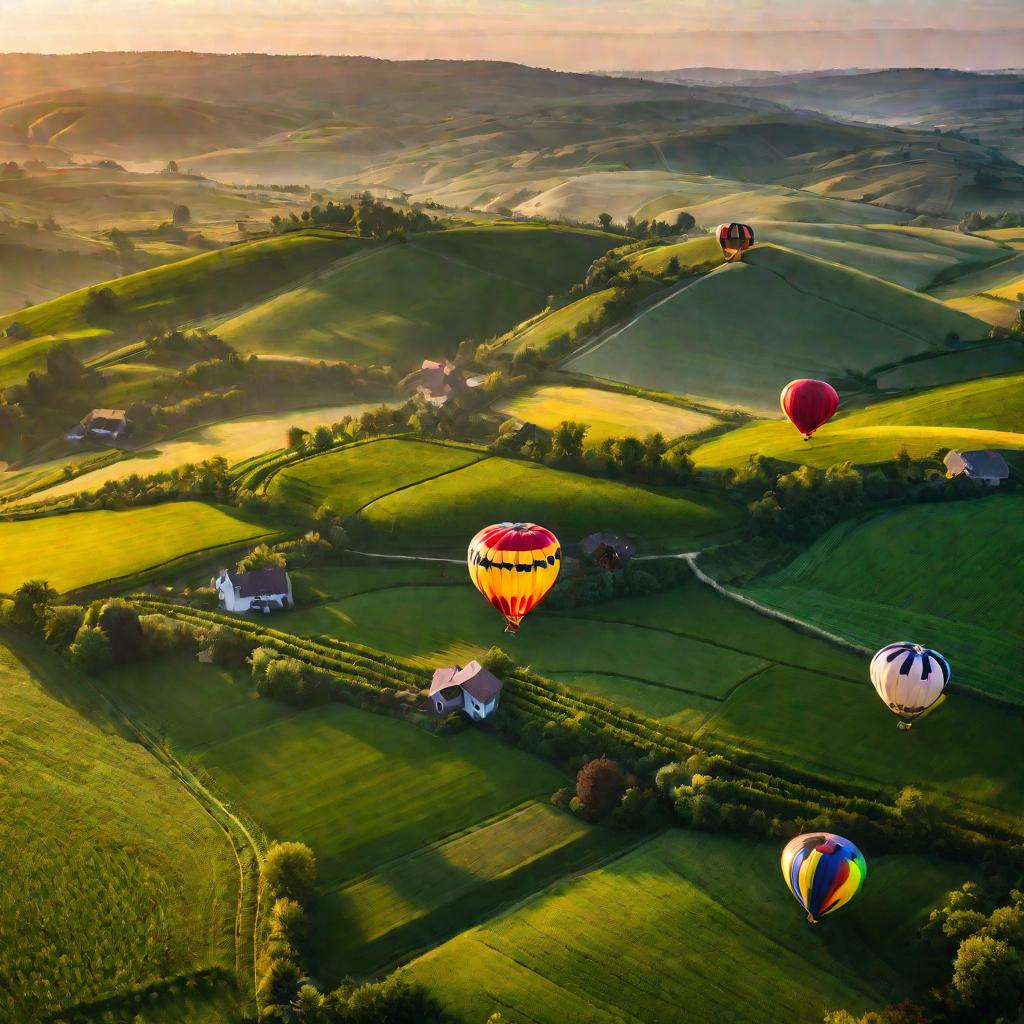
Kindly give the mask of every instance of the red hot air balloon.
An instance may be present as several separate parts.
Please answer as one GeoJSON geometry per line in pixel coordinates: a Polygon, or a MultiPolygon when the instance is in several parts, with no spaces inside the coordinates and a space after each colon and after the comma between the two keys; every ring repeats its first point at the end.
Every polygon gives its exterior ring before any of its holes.
{"type": "Polygon", "coordinates": [[[754,244],[754,233],[750,226],[738,223],[721,224],[716,230],[716,237],[729,263],[733,262],[741,258],[743,252],[754,244]]]}
{"type": "Polygon", "coordinates": [[[839,397],[834,388],[825,381],[810,379],[799,379],[790,382],[781,392],[780,401],[783,412],[804,436],[804,440],[809,440],[813,432],[833,417],[839,406],[839,397]]]}

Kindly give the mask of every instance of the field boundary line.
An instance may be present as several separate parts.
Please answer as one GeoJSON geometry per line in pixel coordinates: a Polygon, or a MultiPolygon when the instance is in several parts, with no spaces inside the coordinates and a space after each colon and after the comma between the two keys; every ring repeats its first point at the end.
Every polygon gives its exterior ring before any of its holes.
{"type": "Polygon", "coordinates": [[[370,500],[350,514],[347,518],[361,514],[373,504],[408,489],[422,485],[471,467],[495,457],[491,454],[485,454],[481,453],[479,458],[465,464],[447,469],[428,477],[401,486],[377,496],[370,500]]]}
{"type": "MultiPolygon", "coordinates": [[[[728,693],[722,697],[710,695],[700,691],[676,687],[642,677],[627,674],[604,669],[545,669],[546,675],[553,677],[570,674],[576,675],[589,674],[614,677],[673,692],[701,698],[720,703],[727,699],[728,693]]],[[[766,670],[770,664],[758,669],[754,674],[766,670]]],[[[588,620],[598,622],[608,620],[588,620]]]]}
{"type": "MultiPolygon", "coordinates": [[[[392,554],[358,551],[354,549],[346,549],[346,552],[364,557],[403,561],[440,563],[461,565],[465,565],[465,559],[455,559],[430,556],[392,554]]],[[[403,585],[380,588],[360,593],[374,593],[383,590],[400,589],[403,585]]],[[[341,598],[334,598],[325,603],[344,600],[352,596],[360,596],[360,594],[354,594],[341,598]]],[[[414,587],[432,584],[409,584],[404,587],[414,587]]],[[[434,586],[447,586],[452,584],[435,583],[434,586]]]]}

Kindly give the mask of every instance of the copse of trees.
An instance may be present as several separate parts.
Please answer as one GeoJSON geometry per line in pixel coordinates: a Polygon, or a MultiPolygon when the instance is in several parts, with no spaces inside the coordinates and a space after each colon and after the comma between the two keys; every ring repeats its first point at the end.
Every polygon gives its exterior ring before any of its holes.
{"type": "Polygon", "coordinates": [[[285,233],[309,227],[320,227],[338,230],[351,230],[363,237],[381,240],[403,237],[411,234],[440,229],[445,226],[417,209],[398,209],[373,198],[369,193],[364,193],[357,207],[350,204],[338,205],[329,200],[325,205],[317,204],[303,210],[300,214],[292,213],[286,217],[276,215],[270,219],[274,233],[285,233]]]}
{"type": "Polygon", "coordinates": [[[637,221],[633,215],[628,216],[624,224],[615,223],[611,214],[604,212],[599,214],[595,225],[608,232],[625,234],[637,238],[661,238],[684,233],[692,229],[696,222],[693,216],[687,212],[681,210],[672,220],[644,219],[637,221]]]}
{"type": "Polygon", "coordinates": [[[1018,211],[1009,211],[998,214],[984,214],[974,210],[963,215],[958,224],[958,230],[962,232],[973,232],[996,229],[1013,228],[1024,226],[1024,212],[1018,211]]]}

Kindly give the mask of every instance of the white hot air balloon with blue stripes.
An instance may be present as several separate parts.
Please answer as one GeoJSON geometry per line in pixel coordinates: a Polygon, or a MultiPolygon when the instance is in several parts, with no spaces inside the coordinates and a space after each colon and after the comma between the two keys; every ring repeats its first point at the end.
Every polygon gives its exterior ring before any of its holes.
{"type": "Polygon", "coordinates": [[[910,642],[896,642],[884,646],[873,657],[870,664],[870,677],[875,690],[890,709],[901,718],[898,728],[906,730],[911,728],[912,721],[925,713],[940,700],[951,677],[951,671],[948,661],[936,651],[910,642]]]}

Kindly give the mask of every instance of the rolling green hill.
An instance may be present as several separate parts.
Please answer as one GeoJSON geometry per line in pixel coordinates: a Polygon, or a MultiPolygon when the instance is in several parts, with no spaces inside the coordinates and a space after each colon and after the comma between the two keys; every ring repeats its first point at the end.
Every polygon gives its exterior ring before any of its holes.
{"type": "Polygon", "coordinates": [[[776,410],[779,390],[790,380],[801,376],[840,380],[851,371],[863,373],[914,354],[941,350],[947,335],[953,332],[964,338],[982,338],[988,327],[935,301],[857,271],[769,244],[756,246],[740,263],[719,268],[659,303],[568,362],[567,368],[580,373],[766,411],[776,410]]]}
{"type": "Polygon", "coordinates": [[[818,1023],[827,1010],[841,1006],[855,1009],[899,999],[909,979],[899,975],[887,957],[903,953],[909,937],[951,886],[972,875],[967,866],[922,858],[893,856],[872,859],[864,892],[826,932],[806,929],[802,914],[779,877],[777,844],[672,830],[603,869],[556,886],[522,906],[427,953],[408,968],[405,975],[424,984],[468,1019],[483,1019],[498,1005],[509,1024],[675,1024],[683,1006],[690,1021],[714,1021],[727,1009],[728,1019],[737,1024],[818,1023]]]}
{"type": "Polygon", "coordinates": [[[0,890],[0,974],[4,979],[0,1020],[11,1023],[44,1020],[68,1007],[178,974],[212,966],[234,969],[234,923],[239,875],[231,847],[215,821],[139,744],[123,738],[89,693],[88,685],[64,662],[42,655],[31,670],[0,646],[0,763],[3,767],[0,808],[5,823],[0,842],[6,880],[0,890]]]}
{"type": "Polygon", "coordinates": [[[462,338],[483,339],[506,330],[546,304],[548,295],[580,280],[593,260],[621,242],[621,238],[600,232],[526,224],[510,224],[499,227],[471,227],[419,235],[410,243],[379,248],[362,260],[348,262],[308,285],[300,286],[256,305],[223,324],[217,332],[244,351],[268,352],[391,364],[410,369],[426,357],[452,356],[462,338]]]}
{"type": "MultiPolygon", "coordinates": [[[[847,460],[862,464],[891,460],[903,446],[916,458],[926,457],[940,448],[1024,448],[1024,373],[1007,376],[984,378],[927,390],[908,397],[891,398],[837,416],[806,442],[786,419],[756,422],[715,438],[697,448],[692,455],[698,464],[708,466],[740,466],[755,452],[783,460],[824,467],[847,460]]],[[[910,375],[917,364],[907,364],[910,375]]]]}
{"type": "Polygon", "coordinates": [[[743,589],[748,595],[873,649],[904,637],[935,648],[950,658],[955,679],[968,686],[1021,700],[1024,694],[1020,677],[1013,669],[1024,643],[1024,609],[1007,596],[1019,591],[1021,542],[1024,535],[1024,498],[999,494],[979,500],[905,509],[858,524],[839,524],[779,573],[743,589]]]}
{"type": "Polygon", "coordinates": [[[155,323],[178,327],[194,320],[227,313],[276,289],[367,247],[361,240],[329,232],[305,231],[238,245],[109,281],[103,284],[115,294],[114,307],[110,312],[86,313],[87,288],[0,318],[0,332],[15,321],[31,330],[34,337],[0,348],[0,385],[12,383],[44,365],[47,350],[57,341],[66,341],[75,346],[82,358],[93,357],[145,334],[155,323]]]}

